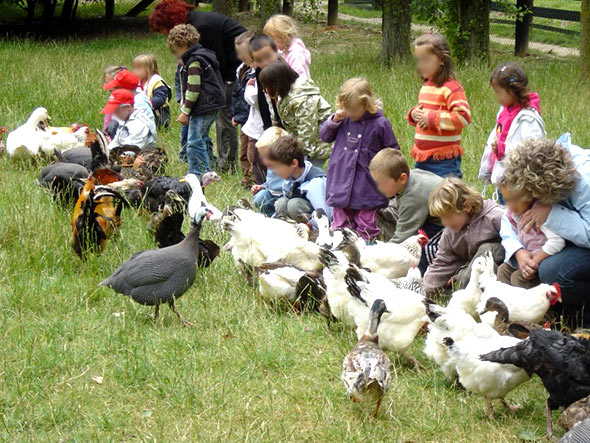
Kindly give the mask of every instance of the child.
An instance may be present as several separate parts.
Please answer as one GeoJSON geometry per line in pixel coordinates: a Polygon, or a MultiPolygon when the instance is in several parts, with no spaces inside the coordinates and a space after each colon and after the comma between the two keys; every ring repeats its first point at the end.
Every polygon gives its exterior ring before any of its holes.
{"type": "Polygon", "coordinates": [[[437,33],[423,35],[415,40],[415,56],[417,60],[418,71],[424,80],[418,99],[418,105],[412,108],[406,117],[410,124],[415,127],[415,138],[411,153],[414,160],[416,168],[430,171],[442,177],[451,176],[462,177],[461,166],[461,156],[463,152],[460,143],[462,129],[470,124],[470,110],[464,90],[457,80],[453,71],[452,62],[448,45],[443,35],[437,33]]]}
{"type": "Polygon", "coordinates": [[[332,229],[347,227],[355,231],[367,242],[373,241],[380,231],[376,223],[377,209],[387,206],[389,200],[378,191],[369,171],[369,163],[378,152],[386,147],[399,148],[390,123],[379,108],[377,100],[368,81],[362,78],[353,78],[346,81],[340,89],[337,99],[338,111],[325,121],[320,130],[320,137],[325,142],[334,143],[327,171],[326,203],[333,208],[333,218],[332,229]]]}
{"type": "Polygon", "coordinates": [[[497,116],[496,124],[488,139],[481,162],[479,175],[480,179],[498,186],[501,182],[505,166],[505,158],[509,152],[521,144],[527,138],[541,138],[546,136],[544,121],[541,116],[538,93],[529,92],[527,75],[517,63],[506,63],[493,71],[490,80],[490,84],[500,105],[500,110],[497,116]]]}
{"type": "Polygon", "coordinates": [[[306,159],[321,168],[329,156],[332,148],[331,144],[321,140],[319,134],[320,127],[332,114],[331,106],[322,96],[318,87],[310,78],[301,77],[283,60],[278,60],[266,66],[259,75],[259,84],[275,105],[279,114],[275,114],[277,125],[281,126],[300,141],[305,153],[306,159]]]}
{"type": "Polygon", "coordinates": [[[310,73],[311,55],[304,43],[298,36],[298,29],[293,19],[289,16],[277,14],[269,18],[262,31],[274,40],[283,58],[291,68],[301,76],[310,78],[310,73]]]}
{"type": "MultiPolygon", "coordinates": [[[[118,126],[118,122],[112,119],[112,114],[104,114],[103,129],[103,133],[107,134],[111,140],[114,136],[118,126]]],[[[103,77],[103,84],[107,83],[113,80],[117,73],[121,71],[127,69],[123,66],[109,66],[104,70],[103,77]]]]}
{"type": "Polygon", "coordinates": [[[217,60],[213,52],[202,47],[199,43],[200,35],[194,26],[185,24],[174,26],[168,36],[168,46],[175,56],[182,59],[181,78],[181,86],[183,101],[180,114],[176,121],[189,126],[187,140],[187,154],[189,166],[189,172],[200,176],[205,172],[211,171],[207,146],[207,141],[210,129],[217,116],[219,109],[225,106],[225,96],[224,87],[217,60]]]}
{"type": "MultiPolygon", "coordinates": [[[[262,69],[271,63],[277,60],[279,56],[277,47],[274,41],[269,37],[265,35],[256,35],[249,41],[249,50],[252,61],[252,66],[255,70],[255,81],[250,80],[245,95],[246,99],[252,106],[251,110],[254,114],[250,116],[246,126],[249,127],[250,119],[253,118],[252,125],[252,132],[258,132],[258,137],[249,134],[250,137],[257,139],[263,131],[273,126],[272,118],[268,100],[262,88],[259,87],[259,75],[262,69]],[[256,107],[254,107],[254,98],[256,103],[256,107]]],[[[274,114],[279,115],[273,101],[274,114]]]]}
{"type": "Polygon", "coordinates": [[[304,160],[303,150],[297,139],[291,136],[283,136],[270,147],[266,161],[268,168],[276,173],[283,180],[283,195],[275,202],[276,216],[284,218],[288,217],[297,221],[301,215],[311,215],[314,209],[322,208],[330,216],[332,211],[326,204],[325,198],[326,176],[325,172],[321,169],[304,160]]]}
{"type": "MultiPolygon", "coordinates": [[[[275,209],[275,203],[282,195],[282,187],[283,181],[273,170],[268,170],[265,183],[260,185],[254,185],[251,190],[254,196],[254,206],[258,209],[265,215],[269,217],[273,216],[275,209]]],[[[270,147],[283,137],[288,136],[288,134],[284,129],[277,127],[271,127],[265,131],[255,144],[263,164],[268,162],[268,154],[270,147]]]]}
{"type": "MultiPolygon", "coordinates": [[[[565,246],[565,240],[545,226],[541,226],[540,231],[531,229],[527,234],[521,221],[521,217],[527,210],[536,206],[536,201],[528,193],[516,191],[510,184],[503,181],[500,185],[500,191],[504,198],[507,208],[506,212],[502,220],[502,233],[511,230],[517,235],[525,251],[529,252],[533,261],[538,265],[547,258],[561,251],[565,246]]],[[[518,269],[513,268],[509,263],[503,263],[498,270],[498,278],[501,282],[528,289],[540,284],[540,280],[536,275],[536,270],[530,268],[523,261],[523,266],[518,269]]]]}
{"type": "Polygon", "coordinates": [[[111,91],[117,89],[125,89],[131,92],[134,96],[134,108],[143,112],[155,125],[155,121],[152,104],[145,93],[139,89],[139,78],[131,72],[127,70],[120,70],[112,80],[104,84],[103,85],[103,89],[111,91]]]}
{"type": "Polygon", "coordinates": [[[141,88],[150,100],[152,104],[157,129],[168,129],[170,122],[170,116],[169,101],[171,98],[171,89],[159,74],[156,58],[153,54],[141,54],[133,59],[133,72],[139,79],[141,88]]]}
{"type": "MultiPolygon", "coordinates": [[[[182,66],[182,61],[177,58],[177,65],[175,71],[174,85],[175,93],[175,97],[178,105],[182,108],[183,96],[182,98],[181,82],[180,77],[182,66]]],[[[185,163],[188,163],[186,152],[186,147],[188,132],[188,126],[181,125],[180,141],[179,160],[185,163]]],[[[211,156],[210,161],[211,163],[211,156]]]]}
{"type": "Polygon", "coordinates": [[[231,106],[232,124],[235,126],[241,125],[240,138],[240,163],[243,175],[242,184],[245,189],[250,189],[251,183],[252,168],[249,151],[255,149],[255,140],[250,138],[243,130],[243,126],[247,122],[250,112],[250,105],[246,102],[244,94],[249,80],[254,78],[255,72],[250,66],[252,62],[248,48],[249,40],[255,35],[252,31],[248,31],[236,37],[235,42],[236,53],[242,63],[237,70],[232,92],[232,102],[231,106]]]}
{"type": "MultiPolygon", "coordinates": [[[[401,152],[396,149],[386,148],[377,153],[369,165],[371,175],[376,184],[378,189],[385,197],[390,198],[396,197],[398,213],[395,231],[391,241],[395,243],[401,243],[422,229],[430,239],[428,251],[435,256],[440,234],[443,228],[438,219],[429,213],[429,197],[442,180],[440,177],[428,171],[417,169],[410,171],[406,160],[401,152]]],[[[428,266],[428,254],[423,253],[419,267],[423,274],[428,266]]]]}
{"type": "Polygon", "coordinates": [[[500,242],[500,227],[503,211],[502,207],[490,200],[484,201],[480,194],[457,178],[447,178],[439,184],[429,198],[429,209],[432,216],[440,218],[444,229],[438,245],[438,252],[433,262],[424,275],[424,287],[427,294],[431,294],[437,290],[458,281],[460,288],[466,287],[470,277],[473,260],[477,257],[490,252],[496,264],[501,264],[504,258],[504,250],[500,242]]]}

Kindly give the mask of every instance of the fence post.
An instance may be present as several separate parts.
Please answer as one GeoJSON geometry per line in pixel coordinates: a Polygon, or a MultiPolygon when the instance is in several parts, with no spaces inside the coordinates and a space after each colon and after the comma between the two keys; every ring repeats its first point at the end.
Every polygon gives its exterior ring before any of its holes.
{"type": "Polygon", "coordinates": [[[529,33],[533,18],[532,8],[533,10],[533,0],[517,0],[516,5],[519,12],[519,17],[517,17],[515,27],[515,56],[526,56],[528,51],[529,39],[529,33]]]}

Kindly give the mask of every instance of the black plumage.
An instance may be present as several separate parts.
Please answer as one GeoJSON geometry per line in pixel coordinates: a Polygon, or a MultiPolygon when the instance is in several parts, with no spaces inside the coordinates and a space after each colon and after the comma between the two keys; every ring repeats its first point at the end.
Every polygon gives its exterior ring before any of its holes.
{"type": "Polygon", "coordinates": [[[529,375],[536,374],[540,377],[549,395],[547,402],[547,434],[552,435],[551,416],[550,411],[563,407],[567,407],[578,400],[590,395],[590,342],[584,339],[580,339],[557,331],[551,331],[543,329],[533,329],[527,339],[512,347],[500,349],[481,356],[481,360],[507,364],[512,364],[525,370],[529,375]]]}
{"type": "Polygon", "coordinates": [[[141,189],[142,194],[144,197],[144,205],[150,212],[155,213],[163,209],[165,204],[165,198],[167,191],[173,191],[183,199],[188,204],[192,191],[190,185],[183,179],[173,177],[163,176],[161,177],[157,177],[146,182],[144,184],[141,189]]]}
{"type": "Polygon", "coordinates": [[[83,166],[72,163],[55,163],[47,166],[42,169],[38,180],[39,185],[51,190],[55,199],[68,203],[73,203],[77,200],[84,185],[84,180],[89,176],[89,171],[83,166]]]}
{"type": "Polygon", "coordinates": [[[182,231],[186,202],[177,194],[170,190],[165,193],[164,208],[153,216],[149,226],[154,232],[154,237],[159,248],[171,246],[181,242],[185,237],[182,231]]]}

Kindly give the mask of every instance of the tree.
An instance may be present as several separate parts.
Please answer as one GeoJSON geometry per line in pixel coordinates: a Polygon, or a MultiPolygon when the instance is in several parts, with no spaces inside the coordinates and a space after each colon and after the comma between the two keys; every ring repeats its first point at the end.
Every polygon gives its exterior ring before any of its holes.
{"type": "Polygon", "coordinates": [[[233,0],[213,0],[212,5],[212,10],[219,13],[223,14],[229,17],[232,16],[234,9],[234,5],[233,0]]]}
{"type": "Polygon", "coordinates": [[[581,0],[581,30],[580,53],[581,72],[584,79],[586,80],[590,80],[590,0],[581,0]]]}
{"type": "Polygon", "coordinates": [[[460,32],[464,37],[465,45],[465,58],[487,58],[489,54],[489,20],[491,0],[460,0],[459,10],[460,14],[460,32]]]}
{"type": "Polygon", "coordinates": [[[249,11],[250,2],[247,0],[239,0],[238,3],[238,12],[245,12],[249,11]]]}
{"type": "Polygon", "coordinates": [[[293,1],[291,0],[283,0],[282,9],[282,14],[289,16],[292,16],[293,12],[293,1]]]}
{"type": "Polygon", "coordinates": [[[61,23],[65,25],[69,24],[75,20],[78,4],[78,0],[64,0],[61,13],[61,23]]]}
{"type": "Polygon", "coordinates": [[[386,64],[389,66],[394,59],[401,60],[407,57],[410,53],[411,17],[411,0],[382,0],[382,7],[383,12],[382,19],[382,42],[381,55],[386,64]]]}
{"type": "Polygon", "coordinates": [[[338,0],[328,0],[327,26],[337,26],[338,24],[338,0]]]}
{"type": "Polygon", "coordinates": [[[281,12],[281,5],[279,0],[257,0],[258,9],[258,13],[261,25],[262,28],[267,20],[273,15],[281,12]]]}

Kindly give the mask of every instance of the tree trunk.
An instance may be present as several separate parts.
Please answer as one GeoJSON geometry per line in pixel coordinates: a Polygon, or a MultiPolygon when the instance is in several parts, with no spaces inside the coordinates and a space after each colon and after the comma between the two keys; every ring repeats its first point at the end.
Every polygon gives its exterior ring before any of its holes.
{"type": "Polygon", "coordinates": [[[292,0],[283,0],[282,8],[282,12],[283,14],[288,16],[292,16],[293,12],[293,4],[292,0]]]}
{"type": "Polygon", "coordinates": [[[35,12],[36,0],[27,0],[27,13],[25,21],[26,26],[28,27],[32,25],[34,21],[35,16],[35,12]]]}
{"type": "Polygon", "coordinates": [[[113,19],[114,17],[115,5],[115,1],[113,0],[105,0],[105,18],[108,19],[113,19]]]}
{"type": "Polygon", "coordinates": [[[233,4],[233,0],[213,0],[212,5],[212,10],[219,13],[223,14],[229,17],[231,17],[233,13],[234,6],[233,4]]]}
{"type": "Polygon", "coordinates": [[[584,80],[590,80],[590,0],[581,0],[581,32],[580,53],[581,73],[584,80]]]}
{"type": "Polygon", "coordinates": [[[48,26],[51,25],[54,15],[57,4],[57,0],[43,0],[43,7],[42,22],[44,26],[48,26]]]}
{"type": "Polygon", "coordinates": [[[66,25],[71,23],[75,17],[75,6],[76,0],[64,0],[61,13],[61,21],[62,25],[66,25]]]}
{"type": "Polygon", "coordinates": [[[464,50],[464,57],[470,59],[476,58],[487,59],[489,54],[489,20],[491,0],[460,0],[459,12],[460,16],[460,31],[465,45],[464,50]]]}
{"type": "Polygon", "coordinates": [[[327,26],[338,26],[338,0],[328,0],[327,26]]]}
{"type": "Polygon", "coordinates": [[[401,60],[407,57],[410,53],[411,17],[411,0],[382,0],[383,15],[382,22],[382,41],[381,56],[386,65],[390,65],[394,59],[401,60]]]}
{"type": "Polygon", "coordinates": [[[239,0],[238,5],[238,11],[241,12],[248,12],[250,3],[248,0],[239,0]]]}
{"type": "Polygon", "coordinates": [[[282,8],[279,0],[260,0],[257,1],[260,23],[262,28],[270,16],[281,12],[282,8]]]}
{"type": "Polygon", "coordinates": [[[533,0],[517,0],[516,6],[522,15],[517,17],[515,25],[515,55],[520,56],[526,56],[528,52],[529,38],[529,34],[533,18],[532,12],[527,13],[527,11],[532,11],[533,5],[533,0]]]}

